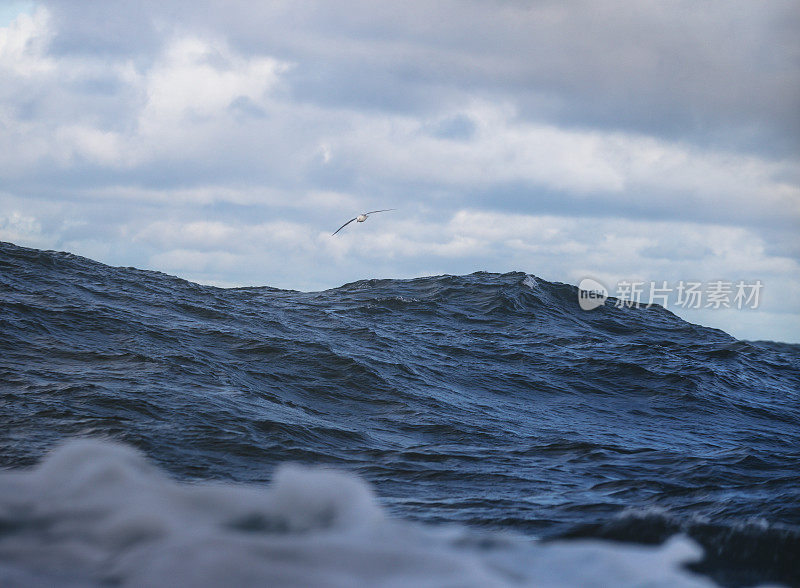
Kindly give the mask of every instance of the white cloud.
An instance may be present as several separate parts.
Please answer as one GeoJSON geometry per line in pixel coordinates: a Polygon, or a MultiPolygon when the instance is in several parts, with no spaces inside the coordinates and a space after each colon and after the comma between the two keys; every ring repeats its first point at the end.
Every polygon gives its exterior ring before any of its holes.
{"type": "Polygon", "coordinates": [[[334,149],[354,167],[366,169],[386,182],[418,182],[471,190],[509,183],[528,185],[530,190],[545,189],[568,197],[579,214],[581,202],[607,203],[618,214],[631,207],[636,211],[665,212],[688,220],[699,215],[722,217],[729,221],[742,223],[782,220],[800,223],[800,188],[779,178],[800,175],[800,167],[796,162],[763,160],[756,157],[704,150],[648,137],[613,132],[575,131],[523,122],[508,107],[482,103],[460,111],[477,121],[477,132],[471,141],[450,141],[423,133],[427,122],[410,117],[362,117],[351,132],[329,139],[334,149]]]}
{"type": "Polygon", "coordinates": [[[55,134],[56,143],[62,146],[61,150],[53,154],[62,166],[67,167],[79,160],[83,160],[103,166],[115,166],[120,160],[123,150],[122,139],[119,134],[101,130],[89,126],[73,125],[65,125],[58,129],[55,134]]]}
{"type": "MultiPolygon", "coordinates": [[[[208,40],[190,36],[174,38],[169,42],[158,62],[144,74],[141,84],[146,95],[146,102],[138,118],[138,133],[155,141],[161,141],[170,131],[175,132],[180,129],[187,131],[223,115],[236,99],[247,98],[257,105],[265,106],[266,93],[277,84],[280,73],[286,71],[288,65],[266,56],[247,58],[231,50],[225,42],[217,40],[208,40]]],[[[187,138],[185,134],[180,134],[178,140],[187,138]]]]}
{"type": "Polygon", "coordinates": [[[4,215],[0,214],[0,241],[11,242],[25,246],[38,247],[44,246],[49,240],[42,235],[42,230],[41,225],[35,217],[24,215],[16,211],[14,211],[9,214],[4,215]]]}
{"type": "Polygon", "coordinates": [[[8,170],[53,164],[66,168],[80,162],[120,168],[137,166],[161,158],[182,161],[206,157],[212,152],[234,116],[230,109],[237,100],[245,100],[253,109],[266,105],[267,94],[278,84],[279,76],[289,65],[267,56],[245,57],[230,49],[224,41],[184,35],[171,38],[155,62],[141,67],[130,60],[77,59],[69,56],[52,57],[47,49],[54,35],[47,10],[39,8],[34,15],[21,14],[8,27],[0,28],[0,73],[7,79],[6,91],[0,90],[0,121],[8,130],[0,163],[8,170]],[[100,79],[119,85],[127,100],[120,104],[118,130],[98,127],[99,120],[91,111],[93,97],[81,92],[81,85],[96,83],[100,79]],[[19,115],[20,107],[35,96],[41,116],[31,120],[19,115]],[[79,111],[77,119],[61,109],[65,106],[51,104],[56,96],[79,111]]]}
{"type": "Polygon", "coordinates": [[[32,14],[24,12],[19,14],[5,26],[0,28],[0,71],[5,75],[12,75],[28,78],[52,72],[56,66],[53,60],[46,56],[47,43],[51,35],[50,20],[48,12],[40,8],[32,14]]]}

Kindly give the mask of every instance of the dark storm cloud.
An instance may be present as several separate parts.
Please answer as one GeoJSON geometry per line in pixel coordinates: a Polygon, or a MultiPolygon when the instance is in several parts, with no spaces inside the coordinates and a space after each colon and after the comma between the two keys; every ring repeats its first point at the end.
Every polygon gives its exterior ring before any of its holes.
{"type": "Polygon", "coordinates": [[[140,58],[155,48],[160,34],[184,27],[224,35],[232,45],[245,52],[268,54],[298,64],[287,76],[295,98],[321,104],[402,112],[436,111],[461,93],[513,101],[527,119],[586,127],[632,131],[726,149],[750,150],[775,155],[797,153],[800,146],[800,77],[797,73],[800,50],[800,5],[796,2],[457,2],[351,3],[153,2],[58,2],[49,2],[59,23],[54,46],[58,51],[84,53],[129,53],[140,58]]]}

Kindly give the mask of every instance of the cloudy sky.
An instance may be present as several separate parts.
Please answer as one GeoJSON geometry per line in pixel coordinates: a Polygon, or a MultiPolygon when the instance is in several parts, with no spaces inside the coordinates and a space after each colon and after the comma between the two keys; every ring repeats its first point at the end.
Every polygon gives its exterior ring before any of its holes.
{"type": "Polygon", "coordinates": [[[70,1],[0,2],[0,239],[27,246],[70,251],[110,264],[159,270],[210,285],[262,285],[315,291],[363,278],[521,270],[549,280],[576,283],[589,275],[614,290],[619,281],[763,281],[758,310],[669,308],[692,321],[717,327],[743,338],[800,342],[800,6],[794,0],[763,2],[481,1],[339,2],[70,1]],[[361,210],[398,208],[332,236],[331,232],[361,210]]]}

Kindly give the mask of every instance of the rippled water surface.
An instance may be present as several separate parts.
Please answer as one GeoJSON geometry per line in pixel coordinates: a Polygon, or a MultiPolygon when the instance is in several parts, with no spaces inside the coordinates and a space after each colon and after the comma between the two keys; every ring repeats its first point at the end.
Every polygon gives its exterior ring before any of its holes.
{"type": "MultiPolygon", "coordinates": [[[[261,484],[272,480],[277,465],[290,462],[329,466],[354,473],[371,485],[382,508],[399,520],[463,524],[564,543],[589,538],[655,545],[682,533],[704,548],[704,558],[689,567],[721,584],[738,586],[770,581],[799,586],[800,522],[800,345],[739,341],[720,331],[690,324],[660,307],[580,311],[575,288],[519,273],[361,281],[323,292],[307,293],[262,287],[226,289],[198,285],[156,272],[110,267],[76,256],[0,244],[0,467],[25,472],[62,441],[76,437],[101,437],[134,446],[171,477],[184,481],[219,480],[261,484]]],[[[11,507],[0,500],[0,545],[13,539],[11,507]]]]}

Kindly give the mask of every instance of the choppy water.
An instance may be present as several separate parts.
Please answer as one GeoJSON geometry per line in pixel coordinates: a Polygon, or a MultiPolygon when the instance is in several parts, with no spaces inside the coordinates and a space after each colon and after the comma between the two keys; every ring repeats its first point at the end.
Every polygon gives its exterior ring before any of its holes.
{"type": "Polygon", "coordinates": [[[110,267],[73,255],[28,249],[0,243],[0,467],[0,584],[99,583],[159,584],[176,577],[190,583],[257,582],[412,585],[426,579],[432,584],[640,585],[647,582],[746,585],[769,582],[800,586],[800,345],[739,341],[718,330],[692,325],[661,308],[579,310],[575,288],[519,273],[361,281],[316,294],[255,287],[222,290],[154,272],[110,267]],[[284,466],[288,462],[335,468],[335,472],[284,466]],[[78,436],[104,440],[70,442],[45,458],[54,447],[78,436]]]}

